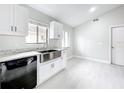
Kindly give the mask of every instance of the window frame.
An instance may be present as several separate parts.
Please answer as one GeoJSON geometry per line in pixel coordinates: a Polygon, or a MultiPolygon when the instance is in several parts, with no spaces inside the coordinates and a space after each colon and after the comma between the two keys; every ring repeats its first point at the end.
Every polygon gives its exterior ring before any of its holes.
{"type": "MultiPolygon", "coordinates": [[[[26,42],[26,44],[48,44],[49,42],[49,34],[48,36],[49,32],[49,25],[47,24],[41,23],[35,20],[31,20],[27,23],[30,23],[36,25],[37,25],[36,31],[37,35],[36,33],[36,40],[37,38],[36,43],[32,43],[26,42]],[[42,26],[46,27],[46,42],[42,43],[39,43],[38,40],[38,34],[39,36],[38,32],[39,34],[38,27],[38,26],[42,26]]],[[[29,31],[29,30],[28,29],[28,31],[29,31]]],[[[26,41],[26,40],[25,39],[25,41],[26,41]]]]}
{"type": "Polygon", "coordinates": [[[65,31],[63,29],[63,41],[62,39],[63,44],[62,47],[65,47],[69,48],[70,46],[70,32],[69,31],[65,31]],[[68,37],[67,41],[66,40],[65,37],[66,39],[65,34],[67,32],[68,35],[66,36],[68,36],[67,39],[68,37]],[[66,47],[66,42],[69,43],[67,45],[66,47]]]}

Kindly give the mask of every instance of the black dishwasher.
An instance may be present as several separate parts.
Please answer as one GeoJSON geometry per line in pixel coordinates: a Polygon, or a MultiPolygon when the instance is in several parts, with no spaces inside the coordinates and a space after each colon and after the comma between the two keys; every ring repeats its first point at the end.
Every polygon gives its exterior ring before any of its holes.
{"type": "Polygon", "coordinates": [[[5,62],[0,63],[0,88],[3,89],[31,89],[35,87],[36,87],[37,83],[37,56],[33,56],[29,57],[18,59],[5,62]]]}

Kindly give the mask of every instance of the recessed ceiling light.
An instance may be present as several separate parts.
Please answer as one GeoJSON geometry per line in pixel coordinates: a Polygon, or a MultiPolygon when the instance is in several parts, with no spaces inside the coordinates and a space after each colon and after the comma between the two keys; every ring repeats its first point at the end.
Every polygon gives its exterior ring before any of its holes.
{"type": "Polygon", "coordinates": [[[91,13],[95,11],[96,9],[96,7],[92,7],[90,10],[91,13]]]}

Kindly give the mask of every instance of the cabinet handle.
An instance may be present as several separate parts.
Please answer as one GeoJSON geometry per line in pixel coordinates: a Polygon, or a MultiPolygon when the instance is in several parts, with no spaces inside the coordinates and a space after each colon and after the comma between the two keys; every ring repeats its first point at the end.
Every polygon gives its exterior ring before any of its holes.
{"type": "Polygon", "coordinates": [[[55,63],[51,64],[51,68],[54,68],[54,64],[55,63]]]}
{"type": "Polygon", "coordinates": [[[60,35],[57,36],[60,37],[60,35]]]}
{"type": "Polygon", "coordinates": [[[15,25],[15,33],[17,31],[17,27],[15,25]]]}
{"type": "Polygon", "coordinates": [[[112,48],[114,48],[113,45],[112,48]]]}
{"type": "Polygon", "coordinates": [[[13,30],[13,26],[10,26],[11,30],[12,32],[13,30]]]}

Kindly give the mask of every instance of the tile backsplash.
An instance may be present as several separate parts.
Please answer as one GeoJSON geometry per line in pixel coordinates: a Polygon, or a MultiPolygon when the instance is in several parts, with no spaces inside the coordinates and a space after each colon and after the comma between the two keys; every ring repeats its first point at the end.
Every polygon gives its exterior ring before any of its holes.
{"type": "Polygon", "coordinates": [[[25,37],[11,36],[2,36],[1,34],[0,39],[0,52],[7,51],[15,51],[19,50],[17,51],[26,50],[30,50],[40,48],[58,48],[58,44],[60,43],[56,43],[60,41],[56,40],[50,40],[48,45],[46,44],[26,44],[25,39],[25,37]]]}

